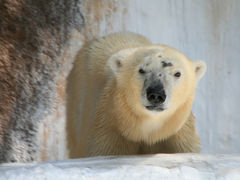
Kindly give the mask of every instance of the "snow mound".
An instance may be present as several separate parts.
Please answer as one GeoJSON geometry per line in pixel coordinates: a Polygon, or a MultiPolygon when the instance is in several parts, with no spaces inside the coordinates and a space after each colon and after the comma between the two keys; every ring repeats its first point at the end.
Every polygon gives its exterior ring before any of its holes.
{"type": "Polygon", "coordinates": [[[72,180],[91,179],[112,179],[116,180],[137,179],[153,179],[176,180],[182,179],[183,180],[240,180],[240,156],[234,155],[215,155],[193,154],[157,154],[155,155],[133,156],[113,156],[89,158],[67,160],[61,161],[20,164],[21,163],[4,164],[0,165],[0,179],[3,180],[36,180],[41,179],[52,180],[64,180],[68,179],[72,180]]]}

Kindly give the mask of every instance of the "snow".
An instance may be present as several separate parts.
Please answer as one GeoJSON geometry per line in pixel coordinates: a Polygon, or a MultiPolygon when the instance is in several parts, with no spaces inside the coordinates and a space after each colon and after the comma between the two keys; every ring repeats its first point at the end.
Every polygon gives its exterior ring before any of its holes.
{"type": "Polygon", "coordinates": [[[193,154],[156,154],[158,155],[134,156],[115,156],[101,157],[77,159],[68,160],[37,163],[19,164],[21,163],[3,164],[0,167],[0,179],[3,180],[28,180],[35,179],[33,180],[48,179],[46,180],[55,179],[62,180],[69,179],[73,180],[78,179],[120,179],[166,179],[173,180],[177,179],[190,180],[240,180],[240,156],[234,155],[215,155],[193,154]]]}

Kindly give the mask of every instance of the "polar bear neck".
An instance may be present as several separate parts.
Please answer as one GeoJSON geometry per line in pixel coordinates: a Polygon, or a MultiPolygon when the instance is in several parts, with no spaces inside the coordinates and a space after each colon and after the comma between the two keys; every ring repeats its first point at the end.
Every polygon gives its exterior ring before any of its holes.
{"type": "Polygon", "coordinates": [[[110,109],[109,113],[103,112],[99,114],[105,115],[102,122],[108,126],[112,126],[123,136],[128,140],[136,142],[144,142],[148,144],[153,144],[159,141],[163,140],[176,133],[181,128],[188,118],[191,112],[194,97],[194,93],[190,95],[188,99],[176,109],[168,112],[161,116],[156,113],[156,116],[142,113],[137,113],[135,107],[131,107],[126,101],[126,97],[123,92],[117,91],[111,91],[111,89],[117,89],[115,88],[109,88],[104,92],[108,95],[103,97],[105,97],[104,103],[108,103],[110,109]],[[112,100],[111,96],[116,97],[112,100]]]}

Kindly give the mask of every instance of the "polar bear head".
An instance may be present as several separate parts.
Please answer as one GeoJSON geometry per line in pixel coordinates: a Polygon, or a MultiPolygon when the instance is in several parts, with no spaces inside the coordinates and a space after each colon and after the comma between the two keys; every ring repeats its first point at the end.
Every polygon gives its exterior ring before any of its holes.
{"type": "Polygon", "coordinates": [[[111,69],[117,81],[117,85],[126,98],[129,105],[134,109],[144,108],[147,111],[162,112],[171,109],[176,109],[189,98],[193,96],[197,83],[205,73],[206,67],[205,63],[202,61],[191,61],[181,53],[175,49],[167,46],[155,45],[155,46],[136,48],[123,50],[113,55],[109,60],[110,69],[111,69]]]}

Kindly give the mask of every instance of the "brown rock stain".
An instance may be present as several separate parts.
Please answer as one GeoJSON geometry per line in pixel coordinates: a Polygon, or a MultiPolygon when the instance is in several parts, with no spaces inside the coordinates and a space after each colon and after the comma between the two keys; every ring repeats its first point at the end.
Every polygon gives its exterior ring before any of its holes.
{"type": "Polygon", "coordinates": [[[41,145],[41,149],[40,147],[41,151],[40,152],[41,156],[41,160],[43,161],[47,161],[49,159],[47,153],[47,148],[48,134],[49,134],[48,131],[48,127],[44,122],[43,133],[43,141],[41,145]]]}
{"type": "Polygon", "coordinates": [[[9,125],[10,113],[13,106],[16,99],[14,89],[15,91],[15,80],[13,75],[12,75],[15,70],[11,65],[11,59],[9,51],[9,46],[3,45],[5,44],[0,43],[0,55],[1,53],[0,60],[0,109],[0,121],[1,119],[0,128],[0,145],[4,145],[4,135],[7,130],[9,125]]]}
{"type": "Polygon", "coordinates": [[[65,101],[66,94],[65,93],[65,79],[60,79],[57,84],[57,92],[62,101],[65,101]]]}
{"type": "MultiPolygon", "coordinates": [[[[9,7],[7,10],[7,11],[9,14],[10,15],[14,15],[14,16],[19,14],[19,12],[21,12],[23,5],[24,2],[21,0],[17,0],[19,1],[9,1],[5,2],[5,6],[4,4],[5,7],[9,7]]],[[[1,2],[0,4],[1,6],[1,2]]]]}
{"type": "MultiPolygon", "coordinates": [[[[117,22],[113,22],[113,19],[121,18],[124,19],[126,18],[127,10],[127,8],[121,9],[118,8],[119,1],[109,0],[110,1],[101,0],[90,0],[92,1],[87,0],[83,0],[82,5],[86,11],[84,15],[86,23],[82,33],[84,34],[87,40],[90,40],[100,36],[99,35],[102,31],[107,33],[112,31],[115,23],[119,23],[117,22]],[[101,24],[104,22],[106,24],[105,29],[101,29],[101,24]],[[121,17],[115,16],[121,13],[121,17]]],[[[125,1],[121,1],[121,7],[122,5],[127,3],[125,1]]],[[[125,24],[123,24],[123,31],[125,28],[125,24]]]]}

